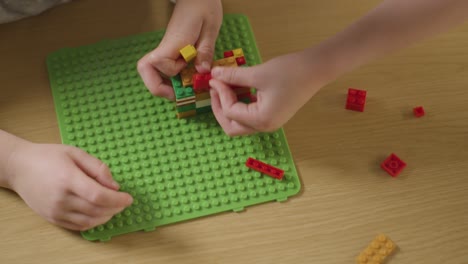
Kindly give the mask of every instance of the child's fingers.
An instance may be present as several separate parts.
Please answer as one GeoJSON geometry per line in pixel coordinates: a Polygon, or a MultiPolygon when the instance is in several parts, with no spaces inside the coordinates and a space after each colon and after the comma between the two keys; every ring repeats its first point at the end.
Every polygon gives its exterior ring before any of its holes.
{"type": "Polygon", "coordinates": [[[83,231],[104,223],[111,219],[112,216],[92,217],[83,214],[72,212],[68,212],[70,213],[65,214],[63,220],[62,218],[61,222],[71,223],[69,224],[76,225],[79,229],[81,231],[83,231]]]}
{"type": "Polygon", "coordinates": [[[211,66],[211,62],[213,61],[214,56],[215,44],[218,34],[220,26],[213,23],[204,23],[200,35],[198,42],[197,47],[198,54],[195,62],[197,71],[202,73],[206,73],[210,71],[211,66]]]}
{"type": "Polygon", "coordinates": [[[112,216],[122,211],[124,207],[117,208],[108,207],[104,207],[95,205],[84,199],[78,196],[74,195],[68,199],[67,211],[70,211],[83,214],[88,216],[93,217],[112,216]]]}
{"type": "Polygon", "coordinates": [[[219,101],[223,114],[228,120],[235,121],[240,124],[244,127],[249,127],[254,131],[259,130],[258,115],[259,117],[258,102],[247,104],[238,101],[235,93],[226,84],[214,79],[210,81],[210,85],[215,92],[219,94],[219,101]]]}
{"type": "Polygon", "coordinates": [[[244,68],[246,67],[214,67],[211,72],[212,78],[222,81],[227,84],[232,85],[244,87],[255,87],[254,80],[255,80],[254,76],[255,72],[254,67],[244,68]]]}
{"type": "Polygon", "coordinates": [[[143,81],[148,89],[153,95],[170,99],[170,100],[174,100],[175,96],[172,87],[164,83],[164,81],[157,69],[149,61],[148,55],[144,56],[138,63],[138,71],[143,81]]]}
{"type": "Polygon", "coordinates": [[[107,165],[98,159],[90,155],[84,151],[78,148],[70,147],[69,153],[71,157],[75,163],[84,173],[93,178],[98,182],[103,185],[114,190],[118,190],[120,186],[118,184],[112,177],[111,173],[107,165]]]}
{"type": "Polygon", "coordinates": [[[180,49],[187,44],[181,45],[183,46],[179,48],[175,48],[181,46],[176,44],[171,44],[168,49],[165,45],[164,47],[161,46],[147,54],[148,58],[147,59],[150,64],[160,72],[167,76],[171,77],[177,75],[183,68],[187,66],[187,64],[180,54],[180,49]],[[166,52],[163,50],[169,50],[166,52]]]}
{"type": "Polygon", "coordinates": [[[70,230],[77,231],[84,231],[84,229],[83,227],[68,221],[60,220],[56,221],[49,221],[57,225],[70,230]]]}
{"type": "Polygon", "coordinates": [[[129,206],[133,201],[132,197],[128,193],[120,192],[107,188],[101,185],[80,171],[74,176],[70,187],[73,193],[78,196],[86,200],[95,205],[104,207],[113,208],[120,208],[129,206]]]}
{"type": "Polygon", "coordinates": [[[211,89],[211,103],[212,109],[216,119],[227,135],[231,136],[235,136],[252,134],[256,132],[255,130],[236,121],[228,119],[224,113],[220,101],[220,97],[215,89],[211,89]]]}

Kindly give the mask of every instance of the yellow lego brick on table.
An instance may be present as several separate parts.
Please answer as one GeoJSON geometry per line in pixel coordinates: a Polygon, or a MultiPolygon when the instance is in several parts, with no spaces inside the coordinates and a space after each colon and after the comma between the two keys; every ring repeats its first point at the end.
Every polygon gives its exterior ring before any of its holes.
{"type": "Polygon", "coordinates": [[[358,255],[356,259],[356,264],[382,264],[387,257],[395,250],[396,246],[392,240],[383,234],[379,234],[369,245],[369,246],[358,255]]]}
{"type": "Polygon", "coordinates": [[[195,73],[197,73],[197,72],[195,68],[196,67],[190,66],[181,70],[180,75],[182,83],[183,86],[185,87],[189,86],[193,84],[192,78],[195,73]]]}
{"type": "Polygon", "coordinates": [[[197,51],[193,45],[188,45],[186,46],[180,50],[180,53],[186,62],[188,63],[194,59],[197,55],[197,51]]]}

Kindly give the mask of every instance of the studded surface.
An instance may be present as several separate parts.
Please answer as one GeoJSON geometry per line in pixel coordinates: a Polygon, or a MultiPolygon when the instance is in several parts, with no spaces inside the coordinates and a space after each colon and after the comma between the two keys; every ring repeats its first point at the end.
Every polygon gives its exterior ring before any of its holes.
{"type": "MultiPolygon", "coordinates": [[[[177,119],[173,102],[153,96],[148,92],[136,70],[136,62],[159,43],[163,35],[162,31],[107,41],[83,47],[62,49],[50,55],[47,60],[50,80],[63,143],[80,147],[108,164],[115,179],[119,182],[122,190],[130,193],[134,198],[133,205],[113,217],[109,222],[83,232],[82,236],[89,240],[108,240],[114,236],[140,230],[151,231],[155,227],[230,210],[238,211],[247,206],[274,200],[282,201],[300,191],[300,182],[282,129],[275,132],[235,138],[226,137],[211,112],[186,119],[177,119]],[[245,161],[248,156],[267,162],[284,170],[285,174],[281,182],[246,168],[245,161]]],[[[241,15],[225,15],[216,48],[216,56],[222,59],[224,50],[242,47],[248,63],[259,63],[260,59],[247,18],[241,15]]]]}
{"type": "Polygon", "coordinates": [[[387,236],[383,234],[379,234],[379,235],[375,237],[373,241],[368,245],[366,249],[361,252],[356,258],[356,264],[380,264],[384,263],[387,258],[395,251],[396,246],[394,242],[387,236]]]}

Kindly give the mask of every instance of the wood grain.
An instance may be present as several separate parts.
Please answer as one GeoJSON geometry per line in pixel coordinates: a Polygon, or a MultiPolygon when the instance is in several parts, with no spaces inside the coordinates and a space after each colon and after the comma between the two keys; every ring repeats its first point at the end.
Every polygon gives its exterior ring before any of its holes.
{"type": "MultiPolygon", "coordinates": [[[[52,226],[33,213],[12,191],[0,190],[0,263],[262,263],[353,263],[355,256],[380,232],[387,234],[399,246],[390,263],[466,263],[468,259],[468,91],[468,24],[376,61],[342,77],[323,89],[284,127],[303,183],[302,193],[285,203],[270,203],[249,208],[244,213],[226,213],[160,228],[150,233],[140,232],[118,237],[106,243],[87,242],[77,234],[52,226]],[[364,113],[343,110],[348,86],[368,90],[368,102],[364,113]],[[379,168],[380,163],[392,151],[409,164],[399,178],[392,178],[379,168]],[[421,119],[413,118],[411,108],[423,104],[427,114],[421,119]]],[[[60,139],[45,64],[46,55],[59,48],[90,44],[103,39],[115,38],[164,28],[170,16],[171,6],[168,1],[81,0],[56,8],[40,16],[0,26],[0,128],[32,141],[60,143],[60,139]]],[[[377,4],[378,0],[344,1],[335,0],[323,1],[270,1],[224,0],[224,10],[228,13],[244,13],[249,16],[264,60],[316,44],[340,30],[377,4]]]]}

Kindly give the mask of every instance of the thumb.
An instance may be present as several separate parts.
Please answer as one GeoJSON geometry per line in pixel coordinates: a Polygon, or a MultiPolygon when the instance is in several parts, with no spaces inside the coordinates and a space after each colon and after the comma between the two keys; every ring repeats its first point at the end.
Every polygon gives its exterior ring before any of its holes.
{"type": "Polygon", "coordinates": [[[201,73],[209,73],[211,66],[211,62],[213,61],[214,55],[215,45],[218,34],[219,33],[220,25],[213,23],[205,23],[203,26],[198,40],[197,51],[198,52],[195,63],[197,71],[201,73]]]}
{"type": "Polygon", "coordinates": [[[159,47],[152,51],[148,55],[148,62],[155,68],[160,72],[167,76],[174,76],[178,74],[187,64],[183,59],[179,57],[178,50],[172,49],[169,51],[165,51],[159,47]],[[169,54],[172,56],[167,57],[162,54],[169,54]],[[170,53],[176,53],[174,55],[170,53]]]}
{"type": "Polygon", "coordinates": [[[216,79],[233,86],[250,87],[254,86],[253,69],[255,67],[214,67],[211,72],[212,78],[216,79]]]}
{"type": "Polygon", "coordinates": [[[76,148],[71,148],[73,149],[69,152],[73,160],[78,167],[87,175],[95,180],[102,185],[110,189],[114,190],[118,190],[120,187],[118,183],[113,179],[110,171],[107,165],[98,159],[90,155],[84,151],[80,149],[76,148]]]}
{"type": "Polygon", "coordinates": [[[212,103],[214,113],[218,117],[221,111],[228,120],[234,121],[240,124],[244,127],[250,128],[250,130],[257,128],[258,124],[259,111],[257,102],[247,104],[238,101],[236,95],[233,90],[224,83],[215,79],[210,80],[210,85],[217,95],[215,99],[220,100],[216,105],[212,103]]]}

